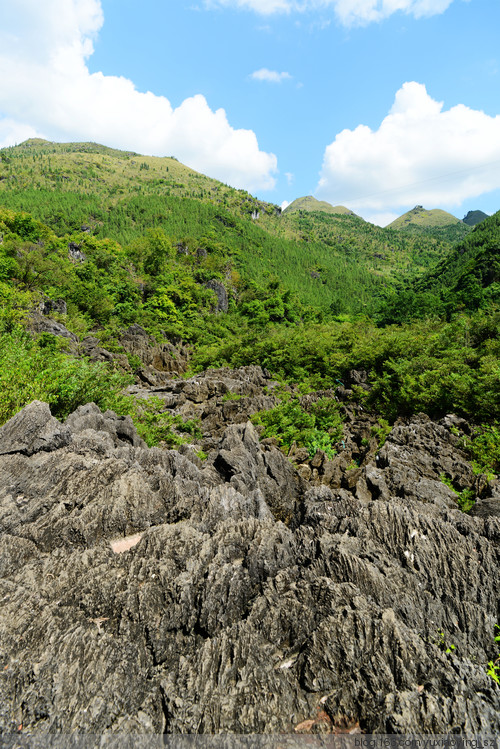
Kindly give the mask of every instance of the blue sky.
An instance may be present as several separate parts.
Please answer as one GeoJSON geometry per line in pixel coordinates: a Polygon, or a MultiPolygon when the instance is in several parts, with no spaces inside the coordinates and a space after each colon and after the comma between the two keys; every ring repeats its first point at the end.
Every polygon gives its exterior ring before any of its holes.
{"type": "Polygon", "coordinates": [[[9,145],[36,134],[54,140],[93,140],[156,155],[173,155],[196,169],[279,204],[307,194],[347,207],[382,225],[417,204],[446,209],[461,218],[467,210],[480,208],[490,214],[500,208],[500,0],[209,0],[141,0],[45,0],[42,8],[38,0],[0,0],[0,145],[9,145]]]}

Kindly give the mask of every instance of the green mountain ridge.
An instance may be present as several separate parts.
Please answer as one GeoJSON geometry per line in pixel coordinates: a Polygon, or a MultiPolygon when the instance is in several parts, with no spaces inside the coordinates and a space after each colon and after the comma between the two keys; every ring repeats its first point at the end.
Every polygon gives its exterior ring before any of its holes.
{"type": "Polygon", "coordinates": [[[437,264],[411,283],[405,290],[398,293],[390,292],[380,312],[383,322],[400,322],[434,316],[450,318],[455,313],[465,310],[496,309],[500,303],[500,211],[480,223],[437,264]]]}
{"type": "Polygon", "coordinates": [[[474,211],[470,211],[466,214],[462,220],[464,223],[470,226],[475,226],[482,221],[488,218],[488,214],[487,214],[480,210],[476,210],[474,211]]]}
{"type": "Polygon", "coordinates": [[[126,245],[142,236],[146,230],[157,229],[165,232],[172,244],[182,244],[195,251],[219,252],[246,281],[263,285],[275,276],[305,304],[343,313],[365,312],[386,283],[399,284],[403,276],[415,277],[449,250],[450,243],[438,237],[415,237],[370,225],[352,213],[342,214],[320,211],[287,211],[282,215],[279,206],[258,200],[245,191],[235,189],[197,173],[172,158],[145,157],[92,143],[58,144],[32,139],[16,147],[0,150],[0,204],[17,211],[24,210],[52,228],[58,236],[76,234],[75,242],[85,242],[88,234],[96,238],[107,237],[126,245]]]}
{"type": "Polygon", "coordinates": [[[312,196],[307,196],[296,199],[286,207],[284,213],[292,213],[296,211],[320,211],[333,214],[344,215],[350,215],[354,216],[357,214],[342,205],[334,206],[325,201],[319,201],[312,196]]]}
{"type": "Polygon", "coordinates": [[[401,216],[390,224],[388,228],[401,229],[408,228],[409,225],[418,226],[426,228],[437,227],[459,224],[461,221],[454,216],[440,209],[433,209],[429,210],[425,209],[421,206],[417,206],[401,216]]]}
{"type": "Polygon", "coordinates": [[[444,239],[451,243],[457,242],[463,239],[468,233],[471,227],[447,212],[440,209],[427,210],[420,206],[416,206],[415,208],[407,212],[390,224],[387,228],[391,228],[402,232],[439,237],[444,239]]]}
{"type": "Polygon", "coordinates": [[[383,229],[354,216],[317,211],[281,212],[278,207],[197,174],[173,159],[153,159],[90,144],[56,144],[33,141],[0,152],[0,328],[3,350],[0,413],[5,419],[32,398],[47,399],[61,415],[90,399],[137,417],[137,409],[119,398],[119,373],[101,364],[98,375],[84,360],[66,359],[64,339],[54,338],[51,327],[39,338],[26,338],[18,331],[31,320],[35,310],[52,309],[52,318],[80,340],[89,336],[118,358],[130,377],[140,363],[126,357],[119,340],[129,325],[140,325],[160,343],[182,341],[191,347],[191,368],[258,364],[301,389],[334,388],[354,371],[365,372],[367,388],[352,392],[369,408],[390,419],[420,411],[439,416],[453,411],[477,419],[497,419],[500,395],[491,357],[498,359],[497,259],[499,214],[479,224],[456,249],[442,234],[383,229]],[[28,372],[41,372],[34,386],[28,372]],[[72,373],[65,387],[66,370],[72,373]]]}

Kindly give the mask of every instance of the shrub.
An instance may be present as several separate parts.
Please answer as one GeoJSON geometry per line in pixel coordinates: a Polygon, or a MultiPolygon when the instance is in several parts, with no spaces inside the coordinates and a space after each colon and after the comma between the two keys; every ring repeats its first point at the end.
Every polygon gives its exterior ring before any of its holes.
{"type": "Polygon", "coordinates": [[[338,403],[332,399],[324,398],[311,405],[308,412],[303,408],[298,398],[294,398],[281,403],[273,409],[255,414],[252,418],[253,423],[264,426],[263,438],[272,437],[276,438],[281,449],[288,453],[293,442],[299,446],[307,449],[312,458],[318,449],[323,450],[330,459],[335,453],[334,445],[342,438],[343,428],[338,403]]]}
{"type": "Polygon", "coordinates": [[[34,399],[48,402],[55,417],[64,418],[79,406],[89,402],[94,402],[104,410],[111,408],[122,413],[127,407],[126,397],[121,394],[123,387],[132,381],[129,377],[115,372],[105,365],[71,357],[59,350],[59,342],[52,336],[46,335],[35,341],[22,328],[16,327],[10,332],[0,333],[0,423],[4,423],[34,399]]]}

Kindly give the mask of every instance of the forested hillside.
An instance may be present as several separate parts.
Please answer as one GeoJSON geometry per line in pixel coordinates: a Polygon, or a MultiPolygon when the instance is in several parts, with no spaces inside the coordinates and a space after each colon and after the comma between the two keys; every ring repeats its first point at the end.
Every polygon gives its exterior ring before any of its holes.
{"type": "MultiPolygon", "coordinates": [[[[158,341],[183,342],[191,347],[190,367],[260,364],[287,382],[304,388],[327,388],[343,382],[354,369],[366,372],[367,389],[359,393],[368,406],[392,421],[396,416],[424,411],[436,416],[451,411],[490,422],[498,417],[500,387],[498,378],[498,214],[485,221],[454,249],[443,237],[380,229],[353,216],[298,210],[281,216],[278,208],[197,174],[172,159],[154,159],[115,151],[93,144],[57,145],[34,141],[1,152],[0,231],[0,293],[2,302],[3,360],[53,369],[77,367],[65,387],[55,374],[21,385],[4,364],[3,420],[34,396],[58,404],[60,414],[90,395],[87,389],[98,366],[100,395],[92,391],[92,400],[113,400],[136,361],[116,368],[91,364],[92,376],[76,369],[86,367],[85,358],[67,363],[63,349],[72,335],[77,341],[93,335],[107,351],[124,354],[120,338],[129,325],[139,324],[158,341]],[[33,310],[49,309],[49,315],[68,331],[66,338],[26,338],[18,325],[31,325],[33,310]]],[[[129,401],[120,408],[134,410],[129,401]]]]}
{"type": "Polygon", "coordinates": [[[59,236],[72,235],[71,241],[80,243],[82,232],[95,238],[114,239],[125,247],[153,228],[161,230],[171,244],[182,244],[194,252],[198,250],[225,257],[245,281],[265,285],[276,278],[305,305],[313,305],[324,312],[349,313],[372,312],[375,297],[389,283],[399,285],[405,276],[413,276],[444,255],[451,246],[450,242],[438,236],[417,237],[373,226],[354,216],[301,211],[282,214],[279,207],[257,200],[244,191],[236,190],[188,169],[174,159],[146,157],[105,148],[96,144],[58,144],[33,140],[0,152],[0,204],[16,211],[25,211],[49,226],[59,236]]]}

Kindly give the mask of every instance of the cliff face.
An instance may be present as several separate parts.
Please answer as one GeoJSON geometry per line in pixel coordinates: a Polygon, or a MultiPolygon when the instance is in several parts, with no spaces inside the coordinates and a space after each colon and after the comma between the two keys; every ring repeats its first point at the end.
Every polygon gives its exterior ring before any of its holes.
{"type": "Polygon", "coordinates": [[[453,419],[437,424],[421,416],[395,426],[381,450],[367,448],[358,468],[349,470],[348,462],[363,428],[355,414],[347,423],[345,445],[349,453],[326,466],[322,455],[296,468],[269,440],[262,444],[240,401],[217,406],[215,382],[251,380],[251,399],[261,408],[265,372],[210,373],[186,384],[166,388],[165,398],[184,398],[184,408],[198,408],[205,422],[208,457],[204,462],[187,446],[177,452],[145,447],[129,421],[91,405],[80,408],[62,424],[52,417],[48,406],[35,401],[0,429],[0,732],[270,733],[359,731],[397,733],[499,732],[500,728],[500,688],[487,673],[487,663],[499,655],[493,629],[499,618],[500,541],[499,492],[495,485],[478,487],[483,496],[472,517],[459,512],[453,492],[439,480],[444,473],[459,486],[471,486],[476,480],[450,429],[453,419]]]}

